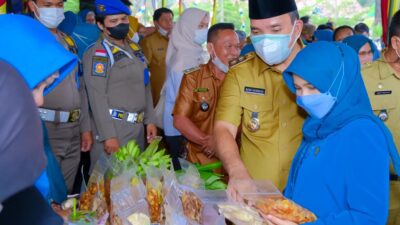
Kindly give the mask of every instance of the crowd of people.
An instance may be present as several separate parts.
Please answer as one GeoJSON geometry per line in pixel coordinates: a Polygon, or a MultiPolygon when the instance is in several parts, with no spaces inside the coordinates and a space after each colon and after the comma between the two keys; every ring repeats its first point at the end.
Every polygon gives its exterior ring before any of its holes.
{"type": "MultiPolygon", "coordinates": [[[[315,213],[318,219],[310,224],[399,225],[400,221],[400,132],[400,10],[390,20],[388,45],[381,51],[370,38],[369,27],[362,22],[353,27],[346,25],[335,28],[332,21],[315,27],[308,16],[300,17],[294,0],[249,0],[249,14],[251,35],[236,29],[232,23],[226,22],[210,25],[210,13],[197,8],[186,8],[174,23],[174,13],[168,8],[156,9],[153,16],[154,27],[144,27],[131,13],[129,0],[96,0],[93,9],[83,9],[78,15],[64,11],[63,0],[30,0],[27,5],[29,9],[28,15],[0,15],[0,109],[0,224],[62,224],[67,214],[60,206],[69,194],[79,194],[81,185],[87,178],[99,158],[110,156],[133,139],[142,149],[158,135],[162,135],[176,171],[181,169],[179,158],[184,158],[193,163],[205,164],[221,161],[228,185],[228,194],[233,199],[240,199],[240,191],[244,188],[238,180],[269,180],[288,198],[315,213]],[[26,207],[27,202],[36,208],[21,215],[20,207],[26,207]]],[[[262,216],[271,225],[293,225],[294,223],[269,215],[262,216]]]]}

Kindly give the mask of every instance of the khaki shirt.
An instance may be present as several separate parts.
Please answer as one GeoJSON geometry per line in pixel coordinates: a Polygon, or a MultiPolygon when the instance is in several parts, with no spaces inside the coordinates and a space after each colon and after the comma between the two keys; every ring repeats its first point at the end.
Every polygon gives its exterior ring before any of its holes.
{"type": "MultiPolygon", "coordinates": [[[[212,62],[210,60],[208,63],[196,68],[188,70],[183,77],[173,112],[173,115],[178,115],[187,117],[203,132],[209,135],[213,133],[213,127],[217,101],[222,81],[217,78],[212,72],[211,67],[212,62]],[[205,110],[201,109],[202,103],[204,107],[209,107],[205,110]]],[[[188,160],[194,163],[207,164],[218,160],[216,158],[210,159],[202,153],[201,146],[198,145],[192,142],[188,142],[187,146],[188,152],[188,160]]]]}
{"type": "Polygon", "coordinates": [[[154,114],[153,103],[149,84],[144,85],[144,71],[146,67],[146,63],[136,56],[140,49],[136,51],[130,46],[133,42],[126,42],[124,47],[111,48],[113,56],[112,61],[105,48],[106,44],[103,43],[104,38],[100,38],[85,54],[83,59],[84,71],[84,77],[89,98],[89,103],[94,121],[96,141],[101,142],[111,138],[118,138],[121,146],[126,144],[131,139],[135,139],[142,148],[144,144],[144,130],[143,123],[136,124],[127,122],[126,117],[120,120],[112,118],[110,114],[110,109],[120,110],[126,113],[144,113],[144,124],[154,123],[154,114]],[[129,58],[124,51],[128,53],[133,58],[129,58]],[[113,60],[113,65],[110,64],[113,60]]]}
{"type": "MultiPolygon", "coordinates": [[[[79,65],[77,65],[66,78],[49,93],[44,97],[44,103],[43,108],[60,111],[66,111],[68,112],[73,110],[80,109],[81,110],[79,123],[81,132],[90,131],[90,122],[87,97],[84,80],[80,77],[77,78],[79,70],[79,65]],[[77,79],[79,79],[80,83],[78,89],[77,79]]],[[[63,45],[65,49],[70,51],[75,54],[77,54],[76,50],[76,46],[72,39],[68,36],[60,31],[58,31],[56,37],[57,40],[63,45]]],[[[70,123],[71,126],[77,123],[70,123]]],[[[65,123],[64,126],[68,126],[65,123]]]]}
{"type": "MultiPolygon", "coordinates": [[[[384,122],[391,132],[398,151],[400,150],[400,80],[400,76],[396,76],[395,72],[383,57],[372,63],[365,66],[362,70],[363,79],[366,87],[373,111],[377,116],[385,110],[389,118],[384,122]]],[[[391,182],[391,191],[390,195],[391,197],[390,208],[393,209],[395,208],[400,209],[400,182],[391,182]]],[[[391,165],[391,173],[395,175],[395,173],[391,165]]]]}
{"type": "Polygon", "coordinates": [[[294,156],[300,144],[302,137],[302,133],[301,129],[306,114],[296,105],[295,95],[289,91],[284,82],[281,72],[276,70],[266,64],[254,53],[251,53],[239,58],[235,65],[231,67],[226,77],[220,93],[216,115],[216,120],[225,121],[236,126],[242,125],[240,153],[243,161],[251,176],[255,179],[266,179],[270,180],[281,190],[285,187],[288,177],[289,170],[294,156]],[[259,123],[260,128],[256,131],[249,130],[249,123],[255,113],[259,123]]]}
{"type": "Polygon", "coordinates": [[[151,82],[153,101],[155,105],[157,104],[160,96],[160,92],[162,88],[166,78],[166,56],[168,45],[168,38],[162,35],[157,31],[156,31],[143,39],[140,44],[146,57],[148,61],[149,69],[151,73],[151,79],[150,77],[151,82]]]}

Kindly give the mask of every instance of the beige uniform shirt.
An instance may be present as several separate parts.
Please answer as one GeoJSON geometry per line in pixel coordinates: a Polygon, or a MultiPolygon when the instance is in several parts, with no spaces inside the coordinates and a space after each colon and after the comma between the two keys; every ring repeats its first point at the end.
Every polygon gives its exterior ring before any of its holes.
{"type": "Polygon", "coordinates": [[[242,125],[240,153],[242,159],[251,176],[255,179],[266,179],[270,180],[281,190],[285,187],[292,160],[300,144],[302,137],[302,133],[301,129],[306,115],[296,104],[295,95],[289,91],[284,82],[281,72],[276,70],[266,64],[254,53],[251,53],[239,58],[230,69],[226,77],[221,90],[216,113],[216,121],[225,121],[236,126],[242,125]],[[250,129],[252,117],[259,121],[259,128],[255,130],[250,129]]]}
{"type": "Polygon", "coordinates": [[[156,105],[160,96],[160,92],[162,88],[166,78],[166,64],[165,60],[167,51],[168,43],[168,38],[162,35],[157,31],[156,31],[143,39],[140,44],[146,57],[148,61],[149,69],[151,73],[151,82],[153,101],[156,105]]]}

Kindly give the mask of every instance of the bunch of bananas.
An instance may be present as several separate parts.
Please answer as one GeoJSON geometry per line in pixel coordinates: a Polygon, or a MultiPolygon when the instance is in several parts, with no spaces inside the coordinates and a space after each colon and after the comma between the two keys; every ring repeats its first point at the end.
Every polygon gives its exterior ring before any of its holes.
{"type": "Polygon", "coordinates": [[[137,166],[137,175],[141,176],[145,174],[144,167],[149,166],[154,166],[158,168],[163,167],[169,169],[171,166],[171,157],[167,154],[165,149],[158,150],[158,146],[161,138],[156,137],[148,146],[145,151],[141,152],[140,148],[134,140],[129,141],[126,146],[121,147],[118,152],[114,154],[115,159],[121,163],[132,162],[137,166]]]}

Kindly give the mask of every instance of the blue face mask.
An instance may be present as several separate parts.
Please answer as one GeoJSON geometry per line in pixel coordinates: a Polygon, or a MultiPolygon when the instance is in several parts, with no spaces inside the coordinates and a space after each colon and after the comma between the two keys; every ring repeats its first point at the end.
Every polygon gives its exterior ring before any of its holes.
{"type": "Polygon", "coordinates": [[[207,39],[207,37],[208,29],[206,28],[202,29],[197,29],[195,32],[195,36],[193,40],[196,44],[201,45],[205,43],[207,39]]]}
{"type": "Polygon", "coordinates": [[[281,63],[285,61],[289,56],[293,47],[295,44],[298,37],[295,38],[292,45],[289,47],[290,41],[294,31],[295,25],[294,25],[291,32],[288,34],[264,34],[251,36],[251,40],[257,54],[263,61],[269,65],[276,65],[281,63]]]}
{"type": "Polygon", "coordinates": [[[343,62],[335,78],[330,87],[326,93],[322,93],[302,96],[297,96],[296,101],[297,105],[298,105],[306,111],[312,118],[317,119],[321,119],[327,115],[330,112],[337,100],[337,97],[339,94],[344,76],[344,64],[343,62]],[[342,78],[341,76],[339,87],[335,98],[330,92],[331,89],[334,84],[339,76],[340,70],[341,72],[343,68],[342,78]]]}

